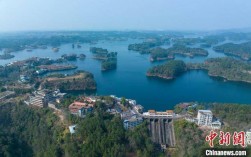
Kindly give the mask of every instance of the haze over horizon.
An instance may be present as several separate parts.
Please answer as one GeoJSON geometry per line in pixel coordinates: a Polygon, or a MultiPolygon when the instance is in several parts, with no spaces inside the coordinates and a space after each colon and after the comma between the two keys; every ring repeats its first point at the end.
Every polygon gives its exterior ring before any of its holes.
{"type": "Polygon", "coordinates": [[[48,30],[178,30],[197,30],[201,31],[230,29],[241,28],[251,28],[251,21],[249,15],[251,15],[251,1],[249,0],[193,0],[140,0],[129,0],[125,1],[119,0],[75,0],[73,1],[67,0],[0,0],[0,31],[25,31],[48,30]]]}

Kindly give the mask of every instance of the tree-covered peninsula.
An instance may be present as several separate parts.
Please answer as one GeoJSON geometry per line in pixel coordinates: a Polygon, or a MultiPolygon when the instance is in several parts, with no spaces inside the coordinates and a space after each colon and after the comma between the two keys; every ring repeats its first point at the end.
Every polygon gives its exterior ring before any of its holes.
{"type": "Polygon", "coordinates": [[[233,58],[226,57],[224,58],[214,58],[208,59],[203,63],[195,63],[187,64],[187,68],[191,70],[194,69],[204,69],[208,71],[208,75],[212,76],[225,78],[227,80],[235,81],[239,81],[251,83],[251,66],[250,64],[233,58]]]}
{"type": "Polygon", "coordinates": [[[210,76],[223,78],[227,80],[234,81],[239,81],[251,83],[251,66],[250,64],[233,58],[226,57],[224,58],[212,58],[208,59],[203,63],[188,63],[186,64],[182,61],[175,60],[171,61],[169,61],[166,63],[162,65],[155,66],[147,71],[147,76],[151,76],[158,77],[166,79],[172,79],[178,76],[184,72],[191,70],[204,70],[208,71],[208,75],[210,76]]]}
{"type": "Polygon", "coordinates": [[[213,49],[218,52],[222,52],[226,54],[226,55],[230,55],[238,57],[244,60],[251,60],[251,42],[247,42],[239,44],[230,43],[222,44],[224,45],[215,46],[213,49]]]}
{"type": "Polygon", "coordinates": [[[83,91],[96,90],[96,82],[95,82],[93,74],[83,71],[79,71],[73,75],[67,76],[62,75],[58,76],[48,76],[41,84],[42,87],[48,89],[53,88],[57,88],[61,90],[62,91],[83,91]]]}

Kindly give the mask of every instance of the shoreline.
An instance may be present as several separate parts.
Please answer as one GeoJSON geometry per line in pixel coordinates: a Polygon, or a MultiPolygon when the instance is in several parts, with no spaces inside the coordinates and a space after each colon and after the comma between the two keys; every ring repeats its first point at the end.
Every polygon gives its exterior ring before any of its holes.
{"type": "Polygon", "coordinates": [[[228,80],[226,81],[238,82],[251,83],[251,81],[243,80],[238,80],[230,79],[224,76],[215,75],[211,74],[208,73],[208,76],[214,77],[218,77],[228,80]]]}
{"type": "MultiPolygon", "coordinates": [[[[239,82],[246,83],[250,83],[251,85],[251,81],[243,80],[238,80],[230,79],[224,76],[209,74],[211,73],[207,72],[208,76],[213,77],[219,77],[226,80],[226,81],[239,82]]],[[[170,80],[175,79],[175,77],[168,77],[158,74],[151,74],[147,73],[146,76],[149,77],[155,77],[163,79],[170,80]]],[[[205,70],[209,71],[207,69],[203,69],[197,68],[196,69],[192,69],[185,71],[188,72],[192,70],[205,70]]]]}
{"type": "Polygon", "coordinates": [[[168,80],[171,80],[175,78],[173,77],[167,77],[162,75],[152,74],[147,73],[146,76],[149,77],[156,77],[168,80]]]}

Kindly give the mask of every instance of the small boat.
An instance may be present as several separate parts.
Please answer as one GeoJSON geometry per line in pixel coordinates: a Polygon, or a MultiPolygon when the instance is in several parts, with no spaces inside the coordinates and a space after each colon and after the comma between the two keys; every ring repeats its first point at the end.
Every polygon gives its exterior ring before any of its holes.
{"type": "Polygon", "coordinates": [[[81,48],[82,47],[79,43],[77,46],[77,48],[81,48]]]}
{"type": "Polygon", "coordinates": [[[52,48],[53,53],[54,52],[58,52],[59,50],[59,48],[52,48]]]}

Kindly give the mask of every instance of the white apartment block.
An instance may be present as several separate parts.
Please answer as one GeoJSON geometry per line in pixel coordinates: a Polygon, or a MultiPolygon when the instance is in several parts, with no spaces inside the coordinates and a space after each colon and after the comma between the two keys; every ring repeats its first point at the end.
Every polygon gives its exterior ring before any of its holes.
{"type": "Polygon", "coordinates": [[[212,112],[209,110],[199,110],[198,113],[197,117],[198,121],[198,125],[201,126],[211,126],[212,122],[213,116],[212,112]]]}

